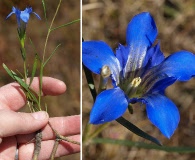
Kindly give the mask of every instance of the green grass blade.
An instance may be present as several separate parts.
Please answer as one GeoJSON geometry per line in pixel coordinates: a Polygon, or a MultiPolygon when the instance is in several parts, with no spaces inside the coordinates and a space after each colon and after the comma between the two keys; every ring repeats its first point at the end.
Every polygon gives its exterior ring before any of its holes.
{"type": "Polygon", "coordinates": [[[29,39],[31,44],[35,52],[35,55],[40,62],[41,62],[41,59],[34,45],[34,44],[30,38],[29,39]]]}
{"type": "Polygon", "coordinates": [[[3,63],[3,67],[11,78],[15,80],[16,80],[13,74],[12,75],[12,71],[3,63]]]}
{"type": "Polygon", "coordinates": [[[20,78],[21,76],[24,80],[24,77],[20,71],[16,69],[16,70],[18,74],[19,76],[20,74],[20,78]]]}
{"type": "Polygon", "coordinates": [[[162,145],[160,141],[157,139],[151,136],[140,129],[130,122],[124,118],[122,117],[118,117],[120,118],[116,119],[116,121],[132,132],[139,136],[144,138],[156,144],[161,146],[162,145]]]}
{"type": "Polygon", "coordinates": [[[45,66],[48,62],[53,56],[56,52],[56,51],[59,47],[61,44],[58,44],[54,50],[50,55],[46,61],[44,62],[43,67],[45,67],[45,66]]]}
{"type": "Polygon", "coordinates": [[[46,9],[46,5],[44,0],[42,0],[43,9],[44,11],[44,15],[47,22],[47,16],[46,9]]]}
{"type": "Polygon", "coordinates": [[[42,62],[40,67],[42,68],[40,68],[39,81],[39,89],[38,100],[39,98],[38,102],[38,106],[41,106],[41,102],[42,90],[42,83],[43,79],[42,81],[43,77],[43,71],[44,67],[42,62]]]}
{"type": "Polygon", "coordinates": [[[38,55],[36,53],[34,60],[32,71],[29,85],[30,86],[34,78],[37,68],[38,55]]]}
{"type": "Polygon", "coordinates": [[[28,84],[26,84],[20,77],[19,78],[15,72],[11,71],[12,74],[14,78],[25,92],[27,92],[26,95],[28,99],[29,97],[29,100],[34,101],[37,105],[38,103],[38,101],[36,97],[36,93],[32,90],[30,89],[28,84]]]}
{"type": "Polygon", "coordinates": [[[195,147],[177,147],[173,146],[175,147],[167,146],[158,146],[153,144],[149,144],[141,142],[135,142],[127,140],[120,140],[104,138],[94,138],[92,141],[92,143],[99,144],[97,143],[102,144],[106,144],[117,145],[121,145],[130,147],[134,147],[148,149],[152,149],[164,151],[169,152],[186,153],[195,153],[195,147]]]}
{"type": "Polygon", "coordinates": [[[97,96],[96,88],[95,87],[93,78],[92,73],[87,67],[84,66],[86,65],[82,65],[84,70],[85,76],[87,80],[88,86],[89,88],[94,101],[94,103],[97,96]]]}
{"type": "Polygon", "coordinates": [[[51,29],[50,31],[52,31],[65,27],[69,25],[71,25],[80,21],[80,19],[75,19],[77,20],[74,20],[70,22],[59,26],[51,29]]]}

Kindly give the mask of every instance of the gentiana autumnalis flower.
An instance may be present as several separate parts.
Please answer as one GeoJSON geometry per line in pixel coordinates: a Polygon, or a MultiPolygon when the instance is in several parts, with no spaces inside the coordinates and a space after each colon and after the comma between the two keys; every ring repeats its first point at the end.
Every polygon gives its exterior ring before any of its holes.
{"type": "Polygon", "coordinates": [[[123,115],[129,104],[133,104],[139,102],[145,104],[148,118],[167,138],[170,138],[176,129],[180,119],[179,111],[173,102],[165,96],[164,92],[167,87],[177,81],[187,81],[195,75],[195,55],[187,51],[182,51],[176,52],[165,58],[161,51],[159,42],[155,45],[153,45],[157,36],[157,27],[151,15],[147,12],[143,12],[133,17],[127,27],[126,36],[126,46],[120,44],[114,53],[110,47],[104,41],[86,41],[82,43],[82,60],[85,66],[93,72],[99,75],[103,66],[109,66],[111,73],[110,77],[112,81],[113,88],[101,92],[97,97],[90,114],[90,123],[95,124],[100,124],[114,120],[123,115]]]}
{"type": "Polygon", "coordinates": [[[21,25],[21,19],[24,23],[28,23],[29,17],[30,19],[30,15],[31,13],[35,14],[38,19],[41,19],[39,15],[37,13],[33,12],[32,7],[28,7],[23,11],[21,11],[15,7],[12,7],[12,12],[5,18],[8,19],[12,14],[16,14],[17,21],[19,28],[21,25]]]}

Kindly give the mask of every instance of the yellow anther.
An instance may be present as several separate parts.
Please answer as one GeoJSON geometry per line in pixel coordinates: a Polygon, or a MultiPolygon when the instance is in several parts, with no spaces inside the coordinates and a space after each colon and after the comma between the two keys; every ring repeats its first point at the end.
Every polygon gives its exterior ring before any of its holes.
{"type": "Polygon", "coordinates": [[[139,86],[141,82],[141,78],[139,77],[137,77],[133,79],[131,83],[130,83],[132,87],[136,87],[135,88],[139,86]]]}

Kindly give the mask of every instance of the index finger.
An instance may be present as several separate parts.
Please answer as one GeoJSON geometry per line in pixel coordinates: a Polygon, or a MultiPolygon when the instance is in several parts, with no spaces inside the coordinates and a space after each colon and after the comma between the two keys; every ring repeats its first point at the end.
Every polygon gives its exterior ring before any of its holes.
{"type": "MultiPolygon", "coordinates": [[[[0,109],[10,109],[15,111],[19,109],[24,106],[26,102],[26,98],[24,93],[18,83],[10,83],[0,88],[0,109]]],[[[66,86],[64,82],[60,80],[49,77],[43,77],[42,84],[42,89],[43,95],[50,95],[54,96],[59,95],[65,92],[66,88],[66,86]]],[[[36,76],[33,80],[33,81],[30,88],[34,91],[38,93],[39,89],[39,78],[37,77],[36,76]]]]}
{"type": "MultiPolygon", "coordinates": [[[[80,134],[80,115],[72,115],[74,116],[60,117],[54,117],[49,119],[49,121],[52,127],[61,135],[65,136],[65,137],[69,136],[76,135],[80,134]]],[[[47,124],[42,130],[42,140],[48,140],[55,139],[55,134],[52,130],[50,126],[47,124]]],[[[20,143],[27,143],[32,141],[35,135],[35,133],[30,133],[32,134],[18,135],[17,136],[17,142],[20,143]]]]}

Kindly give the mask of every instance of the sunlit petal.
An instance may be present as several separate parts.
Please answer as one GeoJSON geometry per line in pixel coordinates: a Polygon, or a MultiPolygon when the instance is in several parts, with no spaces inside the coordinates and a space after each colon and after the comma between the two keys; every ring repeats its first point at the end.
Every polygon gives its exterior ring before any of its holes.
{"type": "Polygon", "coordinates": [[[147,115],[149,119],[167,138],[169,138],[171,137],[178,126],[178,125],[180,118],[179,112],[177,108],[173,102],[164,96],[160,94],[150,94],[145,97],[141,98],[145,101],[146,107],[147,115]]]}
{"type": "Polygon", "coordinates": [[[117,88],[106,90],[102,92],[98,95],[95,103],[91,111],[90,116],[90,123],[95,124],[100,124],[104,123],[109,122],[118,118],[123,115],[123,114],[127,108],[128,104],[127,100],[123,91],[118,87],[117,88]]]}
{"type": "Polygon", "coordinates": [[[114,80],[117,82],[119,81],[119,77],[120,65],[118,60],[112,50],[105,42],[101,41],[86,41],[82,43],[82,60],[85,66],[91,70],[93,72],[97,74],[100,74],[101,70],[101,68],[105,65],[109,66],[113,75],[114,80]]]}
{"type": "Polygon", "coordinates": [[[126,34],[127,36],[126,38],[127,44],[129,48],[129,53],[127,63],[125,69],[126,72],[133,71],[134,71],[139,68],[143,67],[145,60],[145,58],[147,51],[148,48],[151,47],[155,40],[157,35],[157,28],[155,23],[151,15],[147,12],[143,12],[133,17],[133,18],[128,25],[126,34]]]}

